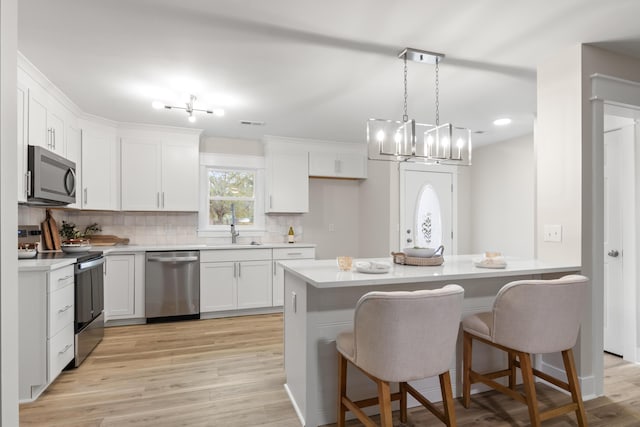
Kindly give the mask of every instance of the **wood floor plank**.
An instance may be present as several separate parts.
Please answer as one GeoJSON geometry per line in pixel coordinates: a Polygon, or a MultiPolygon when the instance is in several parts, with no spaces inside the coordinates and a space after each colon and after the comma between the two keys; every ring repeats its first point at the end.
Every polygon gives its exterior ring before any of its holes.
{"type": "MultiPolygon", "coordinates": [[[[299,427],[300,423],[284,390],[282,314],[265,315],[106,328],[105,338],[80,368],[64,372],[35,403],[20,405],[20,425],[25,426],[139,427],[144,426],[299,427]]],[[[613,356],[605,355],[605,396],[585,403],[589,425],[593,427],[640,425],[640,368],[613,356]]],[[[458,426],[525,426],[529,424],[528,413],[525,406],[499,393],[489,392],[472,396],[470,409],[464,409],[459,399],[454,402],[458,426]]],[[[567,395],[538,383],[536,387],[542,408],[569,401],[567,395]]],[[[419,408],[409,409],[408,426],[428,426],[442,424],[429,412],[419,408]]],[[[575,417],[568,415],[543,423],[544,426],[576,426],[575,417]]],[[[398,413],[394,413],[394,426],[399,424],[398,413]]],[[[362,425],[352,419],[347,426],[362,425]]]]}

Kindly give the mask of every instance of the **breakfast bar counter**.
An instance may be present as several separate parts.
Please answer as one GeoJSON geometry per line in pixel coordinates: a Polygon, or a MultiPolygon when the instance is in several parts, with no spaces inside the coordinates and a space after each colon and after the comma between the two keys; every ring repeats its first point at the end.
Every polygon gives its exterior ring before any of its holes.
{"type": "MultiPolygon", "coordinates": [[[[454,282],[466,289],[462,316],[491,310],[495,295],[502,286],[514,280],[555,278],[580,271],[580,266],[513,258],[506,258],[507,267],[499,269],[479,268],[475,262],[480,260],[481,255],[446,256],[443,266],[413,266],[393,264],[391,258],[355,260],[353,271],[340,271],[335,260],[298,260],[280,262],[285,270],[284,327],[286,390],[303,425],[313,427],[335,422],[337,395],[337,357],[335,339],[339,332],[352,328],[354,308],[359,298],[369,291],[409,291],[421,289],[435,289],[454,282]],[[388,273],[371,274],[355,271],[359,262],[391,263],[388,273]]],[[[356,399],[376,396],[375,383],[353,368],[348,376],[348,392],[356,399]]],[[[474,351],[474,362],[480,370],[496,368],[506,363],[501,354],[479,346],[474,351]]],[[[438,377],[411,383],[417,390],[433,401],[441,401],[438,377]]],[[[450,368],[454,395],[459,395],[461,390],[462,345],[460,338],[454,365],[450,368]]],[[[486,390],[480,385],[474,386],[472,393],[486,390]]],[[[373,413],[377,410],[375,406],[364,412],[373,413]]],[[[410,399],[409,406],[416,406],[417,402],[410,399]]]]}

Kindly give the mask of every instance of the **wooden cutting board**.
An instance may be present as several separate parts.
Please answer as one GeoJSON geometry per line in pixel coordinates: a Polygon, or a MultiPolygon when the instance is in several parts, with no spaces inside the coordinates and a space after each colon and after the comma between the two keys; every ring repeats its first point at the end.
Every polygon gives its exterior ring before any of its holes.
{"type": "Polygon", "coordinates": [[[44,248],[42,249],[47,250],[53,249],[53,245],[50,232],[48,218],[41,223],[42,237],[42,241],[44,248]]]}
{"type": "Polygon", "coordinates": [[[58,229],[57,224],[54,218],[51,214],[49,210],[47,210],[47,214],[49,225],[49,231],[51,235],[51,240],[53,245],[52,249],[57,250],[61,250],[61,241],[60,234],[58,229]]]}
{"type": "Polygon", "coordinates": [[[111,246],[119,244],[125,244],[125,245],[129,243],[129,238],[121,238],[117,236],[113,235],[105,235],[99,234],[101,235],[92,235],[88,237],[88,238],[93,246],[111,246]]]}

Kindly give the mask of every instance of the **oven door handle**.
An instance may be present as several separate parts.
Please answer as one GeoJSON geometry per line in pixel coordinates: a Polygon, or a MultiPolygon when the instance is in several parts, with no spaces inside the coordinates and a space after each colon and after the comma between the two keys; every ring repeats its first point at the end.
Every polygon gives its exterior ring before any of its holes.
{"type": "Polygon", "coordinates": [[[77,270],[80,271],[86,270],[96,266],[104,264],[105,259],[103,258],[105,257],[100,258],[77,264],[77,270]]]}

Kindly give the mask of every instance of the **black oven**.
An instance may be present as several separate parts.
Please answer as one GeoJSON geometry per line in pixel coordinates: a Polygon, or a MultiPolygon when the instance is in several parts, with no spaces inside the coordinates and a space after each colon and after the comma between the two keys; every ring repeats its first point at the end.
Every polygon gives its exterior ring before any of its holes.
{"type": "Polygon", "coordinates": [[[104,258],[101,252],[90,252],[78,257],[75,267],[75,367],[79,366],[103,338],[104,320],[104,283],[103,278],[104,258]]]}

